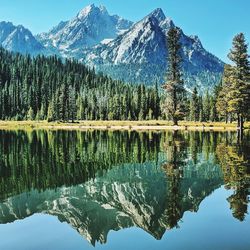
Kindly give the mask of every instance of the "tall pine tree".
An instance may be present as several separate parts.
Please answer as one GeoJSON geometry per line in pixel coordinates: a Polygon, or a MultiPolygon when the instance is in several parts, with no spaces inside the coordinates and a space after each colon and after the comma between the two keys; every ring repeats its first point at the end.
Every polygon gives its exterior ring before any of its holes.
{"type": "Polygon", "coordinates": [[[190,120],[193,121],[198,121],[199,119],[199,114],[200,110],[199,99],[197,88],[195,87],[193,91],[192,96],[190,103],[190,120]]]}
{"type": "Polygon", "coordinates": [[[166,98],[165,107],[168,117],[173,121],[174,125],[178,125],[178,120],[183,119],[185,115],[185,109],[184,105],[186,104],[186,92],[184,88],[184,83],[182,79],[181,72],[181,63],[182,61],[180,53],[181,46],[180,41],[180,30],[177,28],[171,28],[168,32],[167,36],[168,58],[168,68],[166,78],[166,82],[163,86],[166,92],[166,98]]]}
{"type": "Polygon", "coordinates": [[[234,67],[231,73],[230,86],[227,92],[228,100],[229,112],[232,112],[236,114],[238,119],[238,128],[243,129],[243,124],[249,110],[250,92],[250,85],[249,81],[250,69],[248,50],[247,52],[248,47],[243,32],[235,36],[233,40],[233,46],[228,56],[230,60],[234,63],[234,67]]]}

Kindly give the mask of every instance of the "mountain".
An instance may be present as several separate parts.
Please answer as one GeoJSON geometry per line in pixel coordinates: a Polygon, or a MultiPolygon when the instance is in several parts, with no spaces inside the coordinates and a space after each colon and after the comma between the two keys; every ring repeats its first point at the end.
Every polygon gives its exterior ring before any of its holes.
{"type": "Polygon", "coordinates": [[[115,38],[131,27],[133,23],[120,17],[116,15],[109,15],[109,14],[104,6],[97,7],[93,4],[88,6],[79,12],[76,17],[69,21],[59,23],[59,24],[47,33],[42,33],[36,37],[43,43],[45,47],[57,51],[62,55],[67,57],[73,54],[79,53],[82,49],[86,48],[91,47],[98,44],[104,44],[115,38]]]}
{"type": "MultiPolygon", "coordinates": [[[[166,44],[166,36],[169,29],[176,26],[170,18],[167,18],[161,9],[157,9],[141,20],[136,23],[126,32],[120,35],[115,39],[107,44],[103,44],[99,45],[94,48],[86,50],[80,55],[75,55],[81,60],[89,65],[94,66],[99,70],[108,74],[115,78],[126,80],[124,81],[152,84],[156,81],[163,83],[167,65],[167,60],[168,50],[166,44]]],[[[201,88],[207,88],[212,87],[219,81],[223,69],[224,63],[216,57],[204,49],[201,42],[197,36],[186,36],[183,31],[179,28],[180,36],[180,41],[182,45],[181,53],[183,61],[183,74],[187,88],[191,88],[195,85],[201,88]]]]}
{"type": "MultiPolygon", "coordinates": [[[[56,54],[64,58],[75,58],[99,71],[109,75],[114,78],[134,83],[144,83],[151,85],[157,82],[163,84],[167,66],[167,60],[168,50],[166,42],[166,37],[167,33],[171,27],[176,27],[173,21],[164,14],[162,9],[158,8],[137,23],[132,22],[115,15],[110,15],[104,6],[97,7],[93,4],[86,7],[82,10],[71,21],[63,21],[46,33],[39,34],[35,37],[26,29],[22,26],[15,26],[10,23],[0,22],[0,41],[3,47],[7,49],[24,53],[36,54],[41,53],[47,55],[56,54]]],[[[179,27],[180,41],[182,45],[181,53],[183,61],[183,76],[185,83],[187,89],[191,89],[195,86],[199,88],[201,92],[207,89],[211,89],[220,81],[223,70],[224,63],[216,57],[204,49],[201,42],[197,36],[189,36],[184,33],[179,27]]]]}
{"type": "Polygon", "coordinates": [[[11,51],[18,52],[25,54],[37,55],[38,54],[45,53],[45,49],[41,43],[36,40],[36,39],[29,30],[25,28],[21,25],[16,26],[14,25],[10,22],[0,22],[0,45],[4,48],[11,51]]]}

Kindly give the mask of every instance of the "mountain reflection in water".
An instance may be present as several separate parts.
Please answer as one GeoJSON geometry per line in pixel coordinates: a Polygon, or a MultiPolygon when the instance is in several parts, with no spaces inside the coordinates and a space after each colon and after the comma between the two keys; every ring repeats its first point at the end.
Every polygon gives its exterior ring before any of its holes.
{"type": "Polygon", "coordinates": [[[47,214],[57,216],[61,222],[66,222],[74,228],[85,238],[94,245],[98,242],[105,243],[110,230],[118,230],[131,227],[139,227],[152,235],[157,239],[161,239],[166,231],[179,226],[179,222],[186,211],[198,211],[200,203],[215,190],[224,184],[226,188],[234,190],[233,194],[228,198],[233,216],[242,222],[247,212],[250,189],[250,139],[247,133],[243,142],[237,144],[237,137],[235,133],[204,132],[139,132],[116,132],[94,131],[90,132],[62,131],[35,131],[31,132],[17,131],[0,131],[0,223],[3,224],[26,218],[37,213],[47,214]]]}

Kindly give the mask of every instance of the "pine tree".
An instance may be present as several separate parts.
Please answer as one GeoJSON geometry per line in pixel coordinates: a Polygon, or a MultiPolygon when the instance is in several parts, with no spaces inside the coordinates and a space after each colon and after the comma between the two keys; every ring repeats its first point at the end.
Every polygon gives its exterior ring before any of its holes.
{"type": "Polygon", "coordinates": [[[27,114],[27,120],[34,120],[35,116],[34,112],[32,108],[33,107],[30,107],[27,114]]]}
{"type": "Polygon", "coordinates": [[[204,121],[204,115],[203,102],[203,98],[201,95],[199,98],[199,121],[202,122],[204,121]]]}
{"type": "Polygon", "coordinates": [[[243,129],[243,124],[249,110],[250,90],[249,75],[250,77],[250,66],[248,58],[249,58],[248,51],[247,53],[248,46],[245,40],[244,34],[240,33],[234,37],[233,42],[233,46],[228,56],[231,61],[235,64],[233,69],[231,73],[232,73],[230,83],[230,87],[227,92],[228,100],[228,106],[229,112],[232,112],[236,114],[238,119],[238,128],[243,129]]]}
{"type": "Polygon", "coordinates": [[[193,121],[198,121],[199,119],[199,98],[197,88],[195,87],[192,94],[192,98],[190,102],[190,120],[193,121]]]}
{"type": "Polygon", "coordinates": [[[85,110],[83,105],[83,101],[81,96],[78,96],[76,103],[78,104],[76,104],[77,106],[77,120],[84,120],[85,118],[85,110]]]}
{"type": "Polygon", "coordinates": [[[182,61],[180,53],[181,46],[180,43],[180,30],[177,28],[171,28],[168,32],[167,36],[168,56],[168,67],[166,79],[166,83],[162,86],[165,90],[166,94],[166,98],[165,107],[167,114],[171,119],[173,121],[174,125],[178,125],[178,120],[183,119],[185,115],[185,107],[183,106],[186,94],[186,92],[184,88],[184,84],[181,75],[181,63],[182,61]]]}
{"type": "Polygon", "coordinates": [[[73,124],[74,120],[76,120],[77,114],[76,98],[76,94],[75,90],[71,85],[69,88],[69,104],[68,108],[69,118],[70,119],[73,124]]]}
{"type": "Polygon", "coordinates": [[[158,86],[157,82],[156,82],[154,90],[153,109],[153,115],[156,120],[158,120],[161,115],[160,100],[159,92],[158,87],[158,86]]]}
{"type": "Polygon", "coordinates": [[[224,71],[222,80],[222,84],[219,91],[218,96],[216,103],[216,107],[219,115],[220,120],[222,119],[228,122],[229,115],[228,102],[228,92],[231,84],[232,66],[226,64],[224,67],[224,71]]]}
{"type": "Polygon", "coordinates": [[[57,120],[56,107],[55,103],[55,99],[54,97],[50,103],[49,102],[48,111],[47,118],[48,122],[56,121],[57,120]]]}
{"type": "Polygon", "coordinates": [[[206,91],[206,94],[203,100],[203,115],[204,121],[209,121],[210,119],[211,103],[210,95],[208,91],[206,91]]]}
{"type": "Polygon", "coordinates": [[[217,102],[219,95],[220,92],[222,87],[222,81],[220,81],[220,83],[216,85],[215,85],[212,96],[211,97],[211,105],[210,120],[214,122],[217,121],[218,121],[219,118],[218,115],[217,102]]]}

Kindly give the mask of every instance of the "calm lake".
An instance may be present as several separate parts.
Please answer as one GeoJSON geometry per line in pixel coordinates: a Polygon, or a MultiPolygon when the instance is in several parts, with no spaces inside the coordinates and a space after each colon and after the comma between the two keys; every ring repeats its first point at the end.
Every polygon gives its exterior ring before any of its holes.
{"type": "Polygon", "coordinates": [[[0,131],[0,250],[29,250],[33,249],[50,250],[106,249],[114,250],[195,249],[227,250],[232,249],[250,249],[250,219],[248,206],[250,191],[250,134],[246,133],[243,141],[237,143],[237,134],[233,132],[144,132],[118,132],[90,131],[86,132],[66,131],[0,131]]]}

